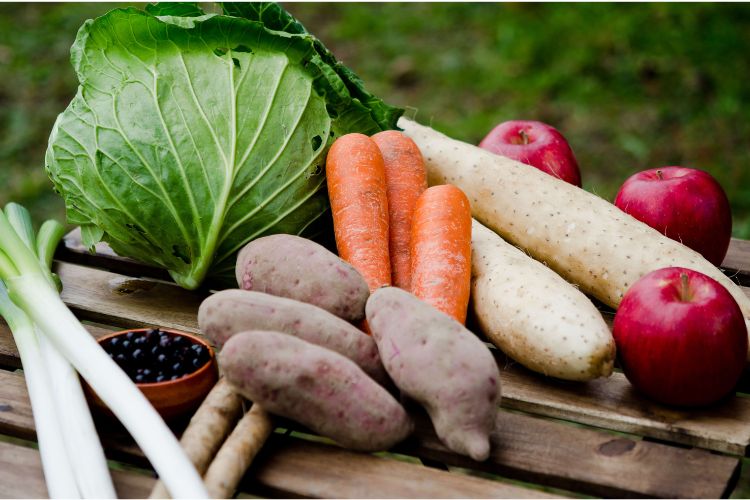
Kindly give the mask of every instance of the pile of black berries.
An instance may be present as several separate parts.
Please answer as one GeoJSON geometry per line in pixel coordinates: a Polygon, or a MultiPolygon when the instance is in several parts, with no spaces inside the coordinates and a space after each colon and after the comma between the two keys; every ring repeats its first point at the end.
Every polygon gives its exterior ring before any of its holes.
{"type": "Polygon", "coordinates": [[[210,358],[208,350],[202,345],[192,342],[189,338],[157,329],[150,329],[143,331],[132,331],[110,338],[101,344],[110,357],[122,368],[135,383],[149,383],[175,380],[192,373],[207,363],[210,358]]]}

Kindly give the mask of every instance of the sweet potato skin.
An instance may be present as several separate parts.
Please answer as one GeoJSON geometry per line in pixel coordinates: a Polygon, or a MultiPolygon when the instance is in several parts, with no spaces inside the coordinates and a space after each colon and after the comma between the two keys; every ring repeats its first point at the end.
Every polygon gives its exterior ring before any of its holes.
{"type": "Polygon", "coordinates": [[[340,354],[279,332],[256,330],[236,334],[225,345],[220,354],[220,362],[226,378],[238,392],[270,412],[294,420],[350,449],[364,451],[379,451],[388,449],[408,436],[414,427],[406,411],[386,390],[371,379],[354,363],[340,354]]]}
{"type": "Polygon", "coordinates": [[[470,456],[476,460],[488,459],[490,449],[489,436],[494,429],[500,396],[500,376],[494,358],[484,343],[457,321],[427,304],[411,294],[395,287],[385,287],[374,291],[366,306],[366,317],[387,372],[402,392],[424,406],[430,416],[438,436],[446,446],[455,452],[470,456]]]}
{"type": "Polygon", "coordinates": [[[221,347],[230,337],[239,332],[250,330],[271,330],[285,333],[342,354],[352,360],[378,382],[387,382],[387,376],[381,363],[377,348],[372,338],[344,320],[318,307],[294,300],[253,291],[231,289],[218,292],[205,299],[199,308],[198,321],[201,332],[209,338],[217,347],[221,347]]]}
{"type": "Polygon", "coordinates": [[[355,268],[324,247],[308,239],[288,234],[277,234],[256,239],[247,244],[239,253],[235,269],[238,286],[245,290],[251,290],[288,298],[315,305],[349,321],[358,321],[364,317],[364,307],[369,294],[369,289],[365,280],[355,268]]]}

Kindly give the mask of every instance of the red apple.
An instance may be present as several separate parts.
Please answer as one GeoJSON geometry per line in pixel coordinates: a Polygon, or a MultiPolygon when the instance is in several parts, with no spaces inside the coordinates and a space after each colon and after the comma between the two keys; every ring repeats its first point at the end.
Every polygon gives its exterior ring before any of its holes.
{"type": "Polygon", "coordinates": [[[700,170],[676,166],[668,166],[639,172],[627,179],[618,192],[615,201],[617,207],[672,239],[679,241],[700,253],[714,265],[719,266],[726,255],[730,241],[732,223],[730,206],[726,195],[716,180],[708,173],[700,170]]]}
{"type": "Polygon", "coordinates": [[[561,133],[551,126],[538,121],[525,121],[517,120],[504,122],[493,128],[485,138],[480,142],[479,147],[492,152],[535,167],[549,174],[579,187],[581,186],[581,177],[576,159],[568,143],[561,133]]]}
{"type": "Polygon", "coordinates": [[[684,268],[672,267],[656,270],[646,275],[631,286],[624,296],[615,317],[613,331],[618,353],[625,375],[635,388],[656,401],[672,405],[695,406],[713,403],[730,393],[740,378],[746,363],[748,347],[748,333],[741,310],[729,292],[715,280],[701,273],[684,268]]]}

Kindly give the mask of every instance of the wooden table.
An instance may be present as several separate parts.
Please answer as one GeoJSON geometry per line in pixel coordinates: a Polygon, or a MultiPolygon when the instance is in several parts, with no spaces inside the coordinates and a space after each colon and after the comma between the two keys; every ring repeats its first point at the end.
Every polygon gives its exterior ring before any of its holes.
{"type": "MultiPolygon", "coordinates": [[[[481,464],[452,453],[440,444],[427,420],[420,419],[414,436],[387,454],[364,454],[344,450],[299,430],[277,429],[241,483],[241,493],[274,497],[485,497],[506,498],[588,496],[615,497],[728,497],[740,476],[740,464],[750,445],[750,387],[750,376],[741,382],[737,395],[710,409],[691,411],[674,410],[650,402],[636,394],[622,374],[587,383],[569,383],[548,379],[530,372],[495,352],[501,369],[503,395],[491,458],[481,464]]],[[[148,326],[170,327],[198,333],[196,311],[206,292],[188,292],[163,280],[163,273],[112,255],[104,246],[94,255],[84,252],[75,232],[66,237],[65,247],[60,249],[56,269],[64,282],[63,299],[96,336],[121,328],[148,326]]],[[[17,352],[7,326],[0,322],[0,497],[43,497],[47,494],[43,478],[31,412],[17,352]]],[[[124,432],[100,423],[99,428],[109,457],[113,460],[114,478],[120,497],[146,497],[154,482],[153,473],[141,452],[124,432]]],[[[750,285],[750,242],[733,240],[724,266],[741,284],[750,285]]]]}

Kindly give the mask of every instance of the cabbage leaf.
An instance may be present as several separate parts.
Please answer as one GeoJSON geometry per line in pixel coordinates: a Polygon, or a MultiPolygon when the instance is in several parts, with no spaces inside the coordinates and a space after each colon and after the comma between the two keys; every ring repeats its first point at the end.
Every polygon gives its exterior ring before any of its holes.
{"type": "Polygon", "coordinates": [[[309,234],[328,211],[324,172],[325,153],[335,137],[352,132],[369,134],[394,127],[401,110],[387,105],[366,91],[359,79],[277,4],[223,4],[225,15],[205,14],[194,4],[183,3],[114,10],[82,25],[70,53],[79,82],[77,94],[53,126],[46,156],[46,169],[57,191],[64,197],[69,222],[81,226],[85,245],[92,246],[103,239],[119,254],[165,268],[179,285],[193,290],[208,277],[232,277],[236,252],[249,240],[272,233],[309,234]]]}

